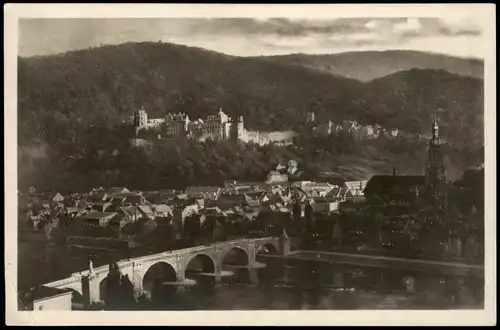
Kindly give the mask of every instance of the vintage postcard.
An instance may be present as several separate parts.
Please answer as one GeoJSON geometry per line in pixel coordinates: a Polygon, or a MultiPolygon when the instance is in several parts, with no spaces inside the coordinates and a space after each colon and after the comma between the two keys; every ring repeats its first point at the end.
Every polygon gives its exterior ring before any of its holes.
{"type": "Polygon", "coordinates": [[[5,101],[5,264],[7,325],[496,325],[496,110],[495,5],[478,4],[382,5],[245,5],[187,4],[181,5],[111,4],[11,4],[4,7],[5,101]]]}

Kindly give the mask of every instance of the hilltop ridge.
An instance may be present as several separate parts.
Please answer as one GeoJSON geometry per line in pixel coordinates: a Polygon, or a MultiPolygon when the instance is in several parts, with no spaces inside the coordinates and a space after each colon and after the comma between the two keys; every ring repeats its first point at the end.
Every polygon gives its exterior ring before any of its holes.
{"type": "Polygon", "coordinates": [[[296,54],[260,57],[261,59],[273,62],[294,65],[312,69],[366,82],[401,71],[413,69],[441,69],[457,75],[476,78],[483,79],[484,75],[484,65],[482,60],[473,58],[461,58],[435,53],[405,50],[387,50],[385,51],[379,51],[347,52],[335,54],[322,54],[318,55],[308,54],[296,54]]]}

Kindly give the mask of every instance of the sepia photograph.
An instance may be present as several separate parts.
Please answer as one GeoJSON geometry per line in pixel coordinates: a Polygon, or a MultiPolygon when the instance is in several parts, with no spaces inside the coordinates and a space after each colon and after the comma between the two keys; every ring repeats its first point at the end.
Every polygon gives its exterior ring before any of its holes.
{"type": "MultiPolygon", "coordinates": [[[[86,312],[79,320],[98,326],[110,311],[134,317],[152,311],[170,320],[173,311],[184,312],[185,320],[201,317],[193,311],[237,313],[275,312],[293,319],[312,311],[329,312],[329,320],[346,311],[371,312],[382,323],[384,312],[427,312],[483,315],[483,322],[495,322],[496,281],[495,226],[496,135],[494,90],[484,82],[495,79],[495,26],[493,6],[467,5],[416,6],[396,5],[393,10],[360,5],[323,5],[331,10],[313,10],[315,5],[248,5],[248,11],[236,10],[227,5],[151,5],[103,5],[102,12],[89,5],[65,5],[57,15],[47,14],[60,5],[13,6],[5,30],[5,103],[6,227],[6,293],[15,324],[43,324],[58,317],[54,313],[40,321],[44,313],[57,312],[67,318],[86,312]]],[[[397,325],[411,325],[402,313],[397,325]]]]}

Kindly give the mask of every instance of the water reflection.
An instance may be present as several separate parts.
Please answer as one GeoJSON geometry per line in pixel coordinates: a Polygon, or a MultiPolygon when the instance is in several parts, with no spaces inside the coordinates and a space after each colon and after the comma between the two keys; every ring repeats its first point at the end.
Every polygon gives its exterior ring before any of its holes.
{"type": "Polygon", "coordinates": [[[227,267],[233,276],[224,276],[220,282],[214,280],[214,276],[199,274],[196,278],[196,285],[184,287],[157,284],[155,297],[147,308],[167,310],[292,310],[315,309],[438,309],[483,308],[484,293],[482,280],[470,277],[452,277],[439,274],[431,275],[427,274],[339,264],[329,264],[324,262],[258,258],[267,266],[255,268],[242,266],[227,267]]]}

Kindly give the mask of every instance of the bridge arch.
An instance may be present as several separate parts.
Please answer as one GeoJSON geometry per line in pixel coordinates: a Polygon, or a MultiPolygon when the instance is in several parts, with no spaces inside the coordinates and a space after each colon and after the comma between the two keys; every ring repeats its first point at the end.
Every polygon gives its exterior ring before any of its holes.
{"type": "Polygon", "coordinates": [[[215,273],[217,268],[217,264],[213,257],[207,254],[203,253],[198,253],[188,258],[187,262],[185,264],[184,271],[184,275],[187,277],[197,274],[202,273],[215,273]]]}
{"type": "Polygon", "coordinates": [[[71,302],[74,308],[76,304],[77,305],[83,306],[84,302],[84,300],[83,296],[81,292],[71,287],[68,288],[71,292],[72,294],[71,302]]]}
{"type": "Polygon", "coordinates": [[[177,282],[177,273],[176,268],[169,263],[164,261],[160,261],[155,263],[148,268],[144,274],[142,278],[142,286],[143,290],[147,292],[152,293],[154,288],[161,282],[177,282]]]}
{"type": "Polygon", "coordinates": [[[99,300],[104,301],[106,301],[107,295],[108,285],[108,281],[107,277],[104,277],[99,283],[99,300]]]}
{"type": "Polygon", "coordinates": [[[256,254],[271,254],[275,255],[278,254],[279,249],[278,248],[278,244],[274,242],[265,242],[255,246],[257,247],[254,249],[256,250],[256,254]]]}
{"type": "Polygon", "coordinates": [[[229,249],[222,254],[222,265],[242,266],[246,266],[250,263],[250,259],[249,252],[245,249],[242,247],[236,246],[229,249]]]}

